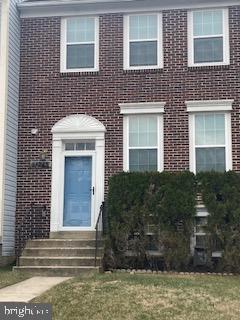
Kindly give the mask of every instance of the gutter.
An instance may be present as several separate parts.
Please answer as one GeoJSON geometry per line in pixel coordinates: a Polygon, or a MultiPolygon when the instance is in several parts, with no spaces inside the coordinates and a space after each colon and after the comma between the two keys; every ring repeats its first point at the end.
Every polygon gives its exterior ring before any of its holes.
{"type": "Polygon", "coordinates": [[[31,1],[23,2],[18,4],[21,18],[65,16],[83,15],[100,14],[110,13],[139,12],[156,11],[174,9],[187,9],[221,7],[228,7],[232,5],[240,5],[239,0],[177,0],[115,0],[54,0],[52,1],[48,0],[31,1]]]}

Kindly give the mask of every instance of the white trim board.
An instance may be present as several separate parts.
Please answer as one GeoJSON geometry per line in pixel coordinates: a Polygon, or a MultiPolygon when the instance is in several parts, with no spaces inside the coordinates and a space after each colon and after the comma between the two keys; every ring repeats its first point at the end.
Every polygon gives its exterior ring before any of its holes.
{"type": "Polygon", "coordinates": [[[74,133],[78,134],[80,132],[82,133],[105,132],[106,130],[104,126],[101,122],[94,118],[84,114],[74,114],[76,115],[71,115],[64,118],[59,121],[53,126],[52,131],[53,134],[61,134],[74,133]]]}
{"type": "Polygon", "coordinates": [[[142,102],[140,103],[119,103],[120,111],[121,114],[159,114],[164,113],[164,108],[166,104],[165,102],[142,102]]]}
{"type": "Polygon", "coordinates": [[[95,0],[91,1],[43,1],[23,2],[18,5],[21,18],[36,17],[65,16],[88,15],[108,13],[146,12],[151,11],[156,12],[160,10],[177,9],[211,8],[214,7],[227,7],[233,5],[239,5],[239,0],[227,1],[207,1],[203,0],[200,2],[196,0],[186,1],[188,0],[180,0],[176,5],[176,0],[166,0],[160,4],[158,0],[146,1],[141,1],[141,3],[136,0],[121,0],[123,1],[109,0],[99,1],[95,0]]]}
{"type": "Polygon", "coordinates": [[[206,100],[190,101],[186,101],[185,103],[187,107],[187,112],[205,112],[224,111],[231,111],[232,109],[232,105],[234,102],[234,100],[233,99],[229,99],[227,100],[206,100]]]}

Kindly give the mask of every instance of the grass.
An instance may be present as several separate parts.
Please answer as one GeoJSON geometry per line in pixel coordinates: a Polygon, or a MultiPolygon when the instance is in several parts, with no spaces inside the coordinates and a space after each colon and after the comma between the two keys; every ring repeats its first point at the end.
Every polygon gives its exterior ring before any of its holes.
{"type": "Polygon", "coordinates": [[[182,320],[199,320],[203,319],[214,320],[240,320],[240,277],[233,277],[182,275],[140,275],[118,274],[94,274],[72,279],[55,287],[33,301],[36,302],[45,302],[53,304],[53,320],[79,320],[182,320]]]}
{"type": "Polygon", "coordinates": [[[21,274],[14,272],[12,272],[12,266],[8,266],[10,267],[4,267],[0,268],[0,288],[2,288],[16,283],[25,280],[27,277],[27,275],[21,274]]]}

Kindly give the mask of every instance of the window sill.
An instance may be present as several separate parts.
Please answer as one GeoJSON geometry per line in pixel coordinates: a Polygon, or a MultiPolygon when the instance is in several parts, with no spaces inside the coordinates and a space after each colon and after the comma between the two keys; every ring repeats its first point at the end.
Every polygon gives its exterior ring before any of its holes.
{"type": "Polygon", "coordinates": [[[72,72],[60,72],[60,76],[63,77],[72,77],[89,76],[97,76],[101,73],[98,71],[78,71],[74,72],[70,71],[72,72]]]}
{"type": "Polygon", "coordinates": [[[125,74],[138,74],[145,73],[143,74],[150,73],[148,74],[155,73],[163,73],[164,69],[162,68],[149,68],[151,69],[146,68],[144,69],[124,69],[123,72],[125,74]]]}
{"type": "Polygon", "coordinates": [[[192,66],[188,66],[188,70],[190,71],[194,71],[199,70],[197,71],[206,70],[229,70],[230,68],[230,64],[223,64],[221,65],[207,65],[209,66],[205,65],[201,66],[202,65],[198,66],[200,65],[192,66]]]}

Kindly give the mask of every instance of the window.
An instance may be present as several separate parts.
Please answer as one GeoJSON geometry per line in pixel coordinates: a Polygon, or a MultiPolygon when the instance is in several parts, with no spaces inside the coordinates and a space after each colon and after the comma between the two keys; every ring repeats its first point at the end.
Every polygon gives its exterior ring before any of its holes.
{"type": "Polygon", "coordinates": [[[195,115],[195,143],[196,165],[196,172],[205,171],[211,171],[211,170],[223,172],[226,170],[226,150],[225,127],[225,114],[219,113],[209,113],[207,114],[199,114],[195,115]]]}
{"type": "Polygon", "coordinates": [[[126,103],[120,104],[121,112],[124,116],[124,171],[135,171],[139,172],[150,171],[163,171],[163,115],[165,103],[126,103]]]}
{"type": "Polygon", "coordinates": [[[92,140],[87,141],[81,140],[77,142],[69,142],[65,143],[65,151],[80,151],[91,150],[95,150],[95,142],[96,141],[92,140]]]}
{"type": "Polygon", "coordinates": [[[228,15],[228,9],[213,9],[209,10],[202,10],[190,11],[188,14],[188,22],[189,44],[189,66],[201,66],[222,65],[230,63],[229,52],[229,38],[228,15]]]}
{"type": "Polygon", "coordinates": [[[72,18],[66,18],[62,19],[61,60],[61,72],[97,71],[98,69],[98,17],[74,17],[72,18]]]}
{"type": "Polygon", "coordinates": [[[157,171],[158,167],[157,164],[158,138],[157,140],[158,133],[157,126],[157,116],[129,116],[129,171],[157,171]]]}
{"type": "Polygon", "coordinates": [[[163,68],[162,40],[162,21],[161,14],[156,14],[151,13],[147,14],[129,15],[124,17],[124,69],[140,69],[163,68]]]}
{"type": "Polygon", "coordinates": [[[212,170],[221,172],[231,170],[232,168],[232,148],[231,125],[231,111],[234,100],[202,100],[198,101],[186,101],[187,109],[189,113],[189,133],[190,145],[189,143],[190,151],[190,170],[195,173],[202,171],[212,171],[212,170]]]}

